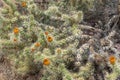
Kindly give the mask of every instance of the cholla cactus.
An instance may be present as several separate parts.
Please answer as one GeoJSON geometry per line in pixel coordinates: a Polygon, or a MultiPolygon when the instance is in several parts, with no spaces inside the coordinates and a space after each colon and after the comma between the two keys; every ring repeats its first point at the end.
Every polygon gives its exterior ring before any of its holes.
{"type": "MultiPolygon", "coordinates": [[[[33,0],[23,0],[17,1],[17,0],[12,3],[8,0],[4,0],[3,2],[8,5],[2,8],[1,9],[1,16],[0,21],[2,21],[3,25],[2,24],[1,29],[7,31],[6,34],[0,33],[1,37],[0,42],[0,50],[2,51],[2,55],[3,55],[11,60],[12,68],[15,71],[19,74],[23,75],[30,74],[37,74],[39,71],[42,75],[41,80],[87,80],[92,78],[95,79],[95,74],[97,74],[97,80],[98,79],[106,79],[102,76],[105,70],[109,75],[109,70],[107,71],[105,66],[112,65],[108,67],[112,68],[115,72],[120,68],[116,65],[117,66],[113,67],[116,59],[109,60],[114,64],[110,64],[108,59],[108,61],[102,58],[108,58],[109,55],[105,56],[100,52],[98,47],[97,46],[98,44],[101,48],[101,51],[104,52],[106,51],[103,49],[104,45],[101,45],[104,39],[100,39],[100,42],[99,39],[94,34],[90,34],[89,32],[94,31],[95,34],[99,33],[100,35],[102,31],[89,26],[82,25],[78,24],[83,20],[83,12],[81,11],[76,11],[76,9],[72,9],[67,12],[62,11],[61,9],[61,5],[54,4],[53,6],[52,3],[48,9],[43,11],[39,9],[36,5],[33,0]],[[98,72],[95,71],[98,69],[98,72]],[[99,78],[98,77],[99,75],[101,77],[99,78]]],[[[82,3],[90,2],[90,6],[92,4],[93,0],[82,0],[82,3]]],[[[71,2],[75,0],[70,0],[71,7],[76,7],[77,3],[73,3],[71,2]]],[[[114,75],[118,77],[119,71],[114,75]]],[[[62,0],[58,2],[62,4],[62,0]]],[[[113,47],[110,44],[109,48],[113,47]]],[[[104,38],[107,39],[109,38],[104,38]]]]}
{"type": "Polygon", "coordinates": [[[81,11],[86,12],[90,10],[94,9],[94,4],[95,0],[60,0],[60,1],[56,3],[56,4],[60,6],[63,10],[64,11],[66,12],[66,8],[68,10],[83,10],[81,11]]]}

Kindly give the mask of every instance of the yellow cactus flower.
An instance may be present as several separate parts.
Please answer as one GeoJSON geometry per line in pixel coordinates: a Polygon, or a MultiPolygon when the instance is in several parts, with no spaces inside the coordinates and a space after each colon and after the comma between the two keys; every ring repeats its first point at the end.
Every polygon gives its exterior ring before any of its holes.
{"type": "Polygon", "coordinates": [[[19,32],[19,31],[18,27],[15,27],[13,31],[15,33],[13,34],[18,34],[19,32]]]}
{"type": "Polygon", "coordinates": [[[52,42],[53,40],[54,39],[50,36],[48,36],[47,39],[48,42],[52,42]]]}
{"type": "Polygon", "coordinates": [[[47,58],[43,60],[43,64],[46,65],[50,65],[50,60],[47,58]]]}
{"type": "Polygon", "coordinates": [[[26,7],[27,5],[27,4],[24,0],[21,4],[22,7],[26,7]]]}
{"type": "Polygon", "coordinates": [[[109,57],[109,61],[113,66],[115,64],[116,60],[115,56],[111,56],[109,57]]]}

